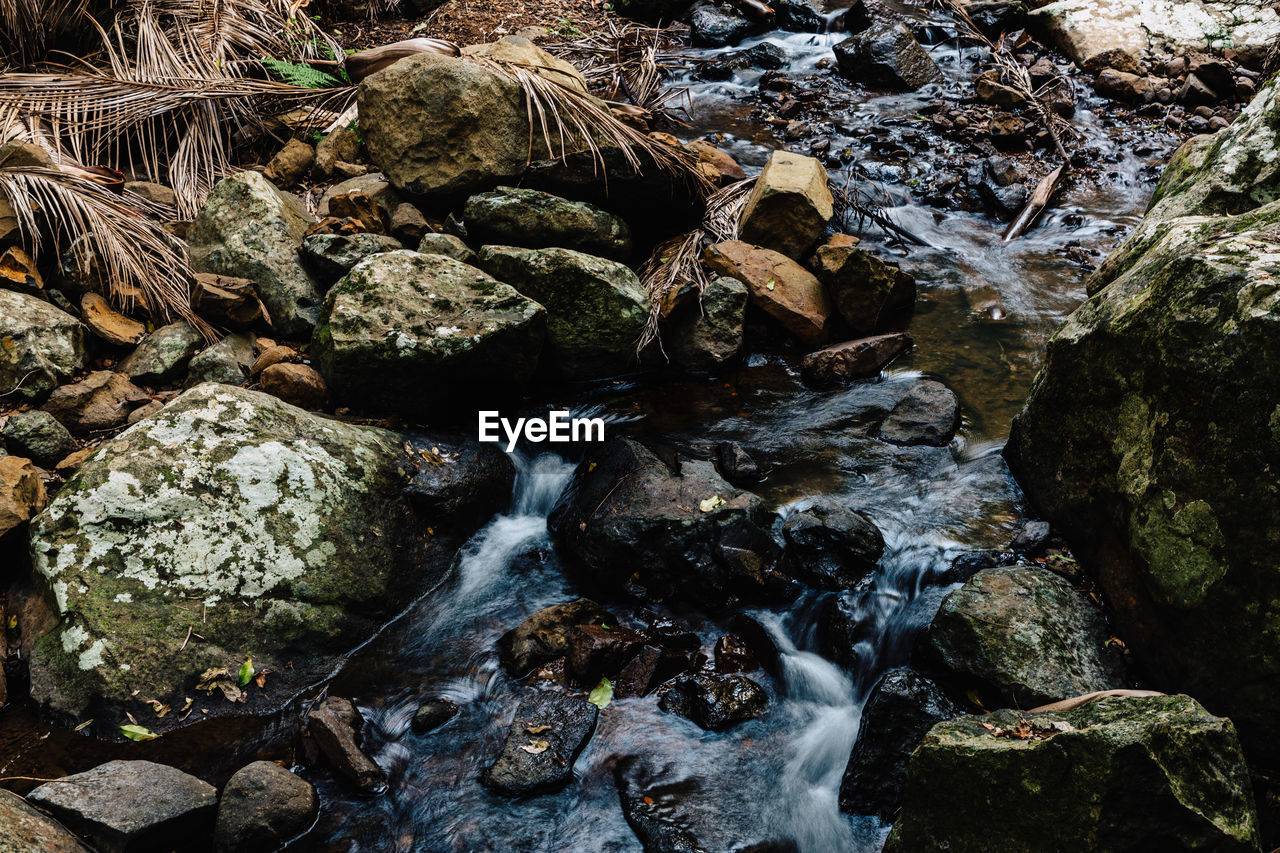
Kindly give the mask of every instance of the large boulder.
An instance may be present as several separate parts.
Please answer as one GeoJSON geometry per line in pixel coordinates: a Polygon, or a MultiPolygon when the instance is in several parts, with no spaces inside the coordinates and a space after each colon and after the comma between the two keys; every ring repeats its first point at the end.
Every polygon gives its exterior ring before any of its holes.
{"type": "Polygon", "coordinates": [[[192,267],[198,272],[213,273],[252,280],[270,316],[275,333],[287,336],[309,336],[319,314],[323,290],[301,261],[298,251],[308,228],[316,223],[298,199],[280,191],[258,172],[245,171],[217,183],[191,227],[188,244],[192,267]]]}
{"type": "MultiPolygon", "coordinates": [[[[300,410],[261,393],[213,383],[197,386],[99,448],[33,523],[30,537],[33,566],[46,585],[60,625],[37,642],[31,657],[31,693],[48,709],[78,719],[96,718],[101,733],[112,733],[126,709],[158,730],[181,724],[178,713],[157,717],[143,700],[155,699],[177,710],[191,697],[207,714],[263,712],[289,700],[295,691],[328,674],[344,654],[364,642],[442,574],[457,542],[475,530],[469,518],[418,513],[405,487],[417,467],[429,464],[396,433],[340,423],[300,410]],[[266,684],[237,685],[232,676],[249,656],[266,684]]],[[[206,715],[196,711],[182,717],[193,722],[206,715]]]]}
{"type": "Polygon", "coordinates": [[[4,853],[89,853],[88,849],[68,830],[54,819],[38,811],[29,805],[20,797],[5,790],[0,790],[0,850],[4,853]]]}
{"type": "Polygon", "coordinates": [[[17,397],[22,400],[38,400],[86,366],[88,358],[83,325],[72,316],[33,296],[0,288],[0,395],[17,397]]]}
{"type": "Polygon", "coordinates": [[[941,71],[928,53],[918,42],[910,29],[902,21],[889,19],[877,22],[868,29],[836,44],[834,50],[838,67],[843,74],[870,88],[884,88],[894,90],[915,90],[927,84],[941,82],[941,71]]]}
{"type": "Polygon", "coordinates": [[[911,758],[903,808],[885,847],[886,853],[945,850],[955,853],[985,853],[992,850],[1025,853],[1059,850],[1089,850],[1098,853],[1127,853],[1138,850],[1191,850],[1221,853],[1257,853],[1259,841],[1249,776],[1232,722],[1211,715],[1189,696],[1173,696],[1103,699],[1070,711],[1027,714],[1005,710],[982,716],[966,716],[934,726],[911,758]]]}
{"type": "Polygon", "coordinates": [[[314,821],[318,810],[318,797],[311,784],[278,764],[268,761],[256,761],[237,771],[228,781],[221,794],[214,831],[214,853],[273,853],[306,831],[314,821]]]}
{"type": "Polygon", "coordinates": [[[834,200],[828,186],[828,174],[820,161],[811,157],[780,150],[773,153],[755,183],[741,217],[740,234],[743,241],[777,251],[795,260],[803,260],[814,247],[834,214],[834,200]]]}
{"type": "Polygon", "coordinates": [[[786,255],[742,241],[725,241],[706,248],[703,261],[714,273],[738,279],[747,286],[750,302],[774,319],[788,332],[807,344],[821,344],[828,338],[833,310],[826,292],[819,280],[786,255]]]}
{"type": "Polygon", "coordinates": [[[534,373],[545,335],[547,313],[540,305],[478,269],[442,255],[428,255],[402,250],[370,257],[356,265],[328,294],[312,342],[312,358],[338,400],[388,411],[420,413],[440,412],[454,399],[509,393],[519,389],[534,373]]]}
{"type": "Polygon", "coordinates": [[[463,217],[469,238],[479,243],[518,246],[529,248],[563,248],[623,261],[631,254],[631,231],[621,218],[587,203],[569,200],[538,190],[499,186],[495,191],[475,195],[468,199],[463,211],[463,217]]]}
{"type": "Polygon", "coordinates": [[[1053,337],[1023,413],[1015,420],[1006,452],[1012,471],[1040,514],[1071,542],[1080,561],[1095,573],[1111,606],[1119,632],[1158,687],[1185,690],[1238,725],[1246,748],[1267,761],[1280,761],[1270,704],[1280,682],[1280,578],[1273,569],[1280,541],[1280,415],[1280,293],[1274,283],[1280,272],[1280,175],[1274,159],[1274,129],[1280,120],[1280,88],[1266,86],[1232,126],[1214,136],[1191,139],[1169,163],[1147,217],[1087,282],[1091,296],[1053,337]]]}

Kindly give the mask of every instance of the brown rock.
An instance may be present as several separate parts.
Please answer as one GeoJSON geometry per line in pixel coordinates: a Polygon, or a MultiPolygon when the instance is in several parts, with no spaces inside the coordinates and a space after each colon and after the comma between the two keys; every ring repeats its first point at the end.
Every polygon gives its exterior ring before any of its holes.
{"type": "Polygon", "coordinates": [[[389,233],[390,219],[385,210],[374,197],[360,190],[355,190],[333,197],[329,201],[330,217],[355,219],[362,223],[366,231],[381,234],[389,233]]]}
{"type": "Polygon", "coordinates": [[[722,186],[745,179],[746,175],[743,169],[732,156],[708,142],[701,140],[694,140],[684,144],[685,148],[695,154],[698,158],[699,163],[708,167],[707,173],[718,185],[722,186]]]}
{"type": "Polygon", "coordinates": [[[991,117],[988,127],[989,133],[993,140],[999,142],[1015,142],[1024,139],[1026,134],[1026,126],[1024,121],[1013,113],[999,112],[991,117]]]}
{"type": "Polygon", "coordinates": [[[364,721],[358,710],[349,700],[337,697],[330,697],[308,714],[308,732],[321,752],[337,771],[354,783],[363,792],[376,793],[385,789],[387,782],[385,774],[360,748],[360,744],[364,721]]]}
{"type": "Polygon", "coordinates": [[[887,263],[870,252],[857,248],[857,240],[846,235],[837,235],[818,248],[810,262],[810,268],[826,286],[836,309],[854,333],[862,335],[873,333],[884,316],[911,305],[915,299],[916,287],[914,278],[894,265],[887,263]]]}
{"type": "Polygon", "coordinates": [[[419,241],[430,229],[428,222],[420,210],[414,205],[407,203],[400,203],[394,210],[390,219],[390,234],[398,239],[407,246],[411,246],[419,241]]]}
{"type": "MultiPolygon", "coordinates": [[[[0,789],[0,849],[7,853],[89,853],[88,849],[68,830],[54,819],[38,811],[17,795],[0,789]]],[[[4,702],[3,675],[0,673],[0,705],[4,702]]]]}
{"type": "Polygon", "coordinates": [[[177,203],[176,194],[173,189],[161,184],[145,181],[132,181],[124,183],[126,190],[142,197],[152,203],[167,207],[175,207],[177,203]]]}
{"type": "Polygon", "coordinates": [[[71,453],[56,464],[54,471],[65,478],[76,471],[84,461],[93,453],[96,448],[82,448],[71,453]]]}
{"type": "Polygon", "coordinates": [[[733,634],[726,634],[718,639],[714,648],[714,666],[716,672],[726,674],[746,672],[751,672],[759,669],[760,665],[748,644],[741,638],[733,634]]]}
{"type": "Polygon", "coordinates": [[[669,654],[654,646],[647,645],[642,647],[622,669],[614,683],[614,695],[618,698],[643,697],[659,685],[659,669],[664,657],[669,654]]]}
{"type": "Polygon", "coordinates": [[[735,278],[747,285],[750,301],[775,319],[789,332],[807,344],[820,344],[827,339],[832,307],[825,290],[819,280],[794,261],[779,252],[753,246],[742,241],[726,241],[707,248],[704,259],[708,267],[718,274],[735,278]]]}
{"type": "Polygon", "coordinates": [[[743,213],[740,234],[742,240],[776,251],[797,260],[807,257],[833,215],[834,205],[825,168],[814,158],[785,151],[774,151],[757,181],[743,213]]]}
{"type": "Polygon", "coordinates": [[[572,601],[548,607],[534,613],[518,626],[504,635],[498,642],[501,663],[512,675],[523,675],[535,666],[549,662],[568,654],[570,634],[574,626],[585,624],[616,624],[616,619],[595,602],[588,599],[577,599],[572,601]]]}
{"type": "Polygon", "coordinates": [[[572,628],[569,634],[569,648],[566,660],[566,671],[572,684],[583,686],[593,686],[601,676],[611,676],[617,674],[628,659],[635,655],[645,641],[644,635],[620,626],[578,625],[572,628]]]}
{"type": "Polygon", "coordinates": [[[892,333],[841,343],[804,356],[802,368],[805,381],[814,385],[876,377],[889,362],[913,346],[912,338],[907,333],[892,333]]]}
{"type": "Polygon", "coordinates": [[[1109,68],[1102,71],[1094,81],[1095,90],[1100,94],[1113,100],[1130,104],[1139,104],[1145,101],[1151,88],[1149,81],[1143,76],[1109,68]]]}
{"type": "Polygon", "coordinates": [[[270,320],[265,307],[258,296],[255,284],[251,280],[208,273],[196,273],[195,278],[196,285],[192,294],[192,306],[202,318],[215,325],[238,331],[246,330],[259,323],[270,325],[270,320]]]}
{"type": "Polygon", "coordinates": [[[5,250],[0,256],[0,287],[39,297],[44,291],[44,281],[33,259],[20,247],[14,246],[5,250]]]}
{"type": "Polygon", "coordinates": [[[1140,69],[1136,58],[1123,48],[1113,48],[1098,53],[1085,60],[1083,64],[1084,70],[1090,73],[1097,74],[1108,68],[1131,74],[1137,74],[1140,69]]]}
{"type": "Polygon", "coordinates": [[[78,434],[115,429],[125,424],[131,412],[151,401],[149,395],[131,383],[126,376],[107,370],[92,372],[82,381],[54,389],[44,408],[72,432],[78,434]]]}
{"type": "Polygon", "coordinates": [[[30,460],[15,456],[0,457],[0,537],[27,521],[47,506],[48,498],[38,469],[30,460]]]}
{"type": "Polygon", "coordinates": [[[291,139],[268,163],[263,172],[265,177],[281,188],[295,185],[310,171],[315,159],[315,151],[311,145],[298,139],[291,139]]]}
{"type": "Polygon", "coordinates": [[[125,316],[114,310],[100,294],[89,292],[82,297],[80,307],[83,322],[101,339],[114,346],[128,346],[138,343],[146,333],[146,328],[142,323],[125,316]]]}
{"type": "Polygon", "coordinates": [[[253,364],[250,371],[251,377],[256,378],[269,367],[277,364],[299,362],[302,357],[298,351],[288,346],[276,344],[260,338],[258,342],[261,352],[253,364]]]}
{"type": "Polygon", "coordinates": [[[293,363],[277,363],[268,367],[261,372],[259,379],[262,390],[291,404],[306,409],[317,409],[323,406],[328,396],[328,389],[321,375],[308,365],[293,363]]]}
{"type": "Polygon", "coordinates": [[[1221,95],[1210,87],[1195,74],[1189,74],[1178,95],[1178,101],[1190,106],[1212,105],[1221,100],[1221,95]]]}
{"type": "Polygon", "coordinates": [[[975,93],[981,101],[1002,108],[1008,108],[1024,103],[1026,99],[1022,92],[995,79],[984,74],[975,81],[975,93]]]}

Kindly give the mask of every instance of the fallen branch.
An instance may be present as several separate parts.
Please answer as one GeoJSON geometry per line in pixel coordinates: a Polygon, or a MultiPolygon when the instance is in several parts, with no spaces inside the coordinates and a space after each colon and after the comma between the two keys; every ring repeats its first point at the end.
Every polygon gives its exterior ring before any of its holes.
{"type": "Polygon", "coordinates": [[[1056,712],[1063,712],[1075,709],[1101,699],[1114,697],[1123,698],[1141,698],[1167,695],[1158,691],[1129,689],[1112,689],[1089,693],[1030,709],[1027,713],[1056,712]]]}
{"type": "Polygon", "coordinates": [[[1020,236],[1031,227],[1046,207],[1060,185],[1066,170],[1065,162],[1047,175],[1040,181],[1028,202],[1003,235],[1003,242],[1008,243],[1020,236]]]}

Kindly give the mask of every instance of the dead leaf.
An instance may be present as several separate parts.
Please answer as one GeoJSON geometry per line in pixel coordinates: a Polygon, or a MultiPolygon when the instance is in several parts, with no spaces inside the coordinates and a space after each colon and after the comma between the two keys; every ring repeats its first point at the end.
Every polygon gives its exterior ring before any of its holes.
{"type": "Polygon", "coordinates": [[[526,727],[526,731],[531,734],[539,734],[548,731],[552,728],[550,725],[538,725],[536,726],[530,726],[526,727]]]}
{"type": "Polygon", "coordinates": [[[530,740],[528,744],[520,747],[524,751],[532,755],[538,755],[548,750],[550,745],[546,740],[530,740]]]}

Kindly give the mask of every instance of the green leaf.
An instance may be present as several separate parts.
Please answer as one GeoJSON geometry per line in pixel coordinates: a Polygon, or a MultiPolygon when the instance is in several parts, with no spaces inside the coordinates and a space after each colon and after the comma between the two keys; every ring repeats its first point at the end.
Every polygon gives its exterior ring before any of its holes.
{"type": "Polygon", "coordinates": [[[152,732],[144,726],[126,724],[119,727],[121,734],[132,741],[148,741],[156,739],[160,736],[152,732]]]}
{"type": "Polygon", "coordinates": [[[613,687],[611,681],[607,678],[602,677],[601,681],[591,692],[588,697],[588,701],[595,705],[602,710],[606,708],[611,704],[613,697],[613,687]]]}
{"type": "Polygon", "coordinates": [[[240,687],[245,687],[253,677],[255,673],[251,657],[247,656],[238,673],[238,683],[240,687]]]}
{"type": "Polygon", "coordinates": [[[265,57],[259,60],[264,67],[274,76],[286,84],[301,88],[318,89],[340,86],[341,82],[334,76],[303,63],[296,63],[269,57],[265,57]]]}

